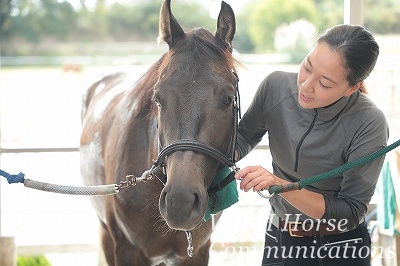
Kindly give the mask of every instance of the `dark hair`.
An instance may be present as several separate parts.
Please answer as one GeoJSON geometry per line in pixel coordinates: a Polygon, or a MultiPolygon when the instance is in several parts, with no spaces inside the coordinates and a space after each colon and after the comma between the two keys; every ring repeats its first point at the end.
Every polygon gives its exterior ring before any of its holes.
{"type": "MultiPolygon", "coordinates": [[[[328,29],[325,33],[318,38],[317,43],[326,42],[330,47],[330,48],[339,53],[343,59],[348,72],[347,80],[351,86],[355,85],[357,82],[364,81],[369,75],[375,66],[379,53],[379,47],[372,34],[365,28],[361,26],[353,25],[341,24],[328,29]]],[[[364,84],[359,89],[366,94],[364,84]]]]}

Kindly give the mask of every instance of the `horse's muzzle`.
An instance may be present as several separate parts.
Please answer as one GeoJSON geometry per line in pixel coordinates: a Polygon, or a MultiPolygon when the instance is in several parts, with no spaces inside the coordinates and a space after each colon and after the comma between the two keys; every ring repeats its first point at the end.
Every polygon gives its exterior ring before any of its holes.
{"type": "Polygon", "coordinates": [[[175,184],[174,186],[165,186],[161,193],[159,201],[160,212],[162,216],[166,221],[169,227],[176,230],[182,230],[189,231],[194,229],[202,222],[207,206],[207,194],[205,190],[202,193],[197,187],[180,187],[175,184]]]}

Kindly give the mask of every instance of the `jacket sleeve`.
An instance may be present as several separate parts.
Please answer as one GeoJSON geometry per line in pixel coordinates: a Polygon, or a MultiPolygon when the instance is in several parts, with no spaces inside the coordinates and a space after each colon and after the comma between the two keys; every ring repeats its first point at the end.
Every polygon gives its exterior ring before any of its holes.
{"type": "MultiPolygon", "coordinates": [[[[341,189],[337,195],[324,196],[326,209],[323,218],[327,220],[334,219],[338,222],[344,219],[347,221],[347,229],[351,230],[358,226],[362,222],[367,210],[368,205],[375,191],[375,189],[384,161],[385,156],[382,156],[362,166],[357,167],[344,173],[341,185],[341,189]]],[[[351,145],[348,150],[347,155],[347,161],[350,162],[354,161],[385,147],[388,136],[388,129],[386,120],[382,112],[375,112],[365,121],[369,121],[369,124],[359,131],[351,141],[351,145]]]]}
{"type": "Polygon", "coordinates": [[[237,139],[237,143],[238,161],[244,157],[260,142],[267,131],[264,120],[265,119],[264,110],[265,109],[264,102],[267,87],[269,82],[268,83],[268,76],[259,86],[249,107],[243,116],[240,122],[239,122],[237,139]]]}

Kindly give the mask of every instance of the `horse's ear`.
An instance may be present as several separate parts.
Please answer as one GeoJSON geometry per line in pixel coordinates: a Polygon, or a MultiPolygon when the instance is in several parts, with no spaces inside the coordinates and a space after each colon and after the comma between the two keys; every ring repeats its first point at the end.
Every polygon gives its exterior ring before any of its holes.
{"type": "Polygon", "coordinates": [[[174,44],[178,38],[182,37],[185,34],[184,31],[176,19],[172,14],[171,9],[171,0],[164,0],[160,11],[159,26],[159,31],[158,42],[162,41],[166,42],[169,46],[171,48],[174,44]]]}
{"type": "Polygon", "coordinates": [[[235,15],[230,5],[223,1],[222,0],[220,14],[219,12],[217,23],[217,30],[215,34],[215,37],[221,40],[226,46],[226,47],[232,51],[232,43],[236,29],[236,24],[235,15]]]}

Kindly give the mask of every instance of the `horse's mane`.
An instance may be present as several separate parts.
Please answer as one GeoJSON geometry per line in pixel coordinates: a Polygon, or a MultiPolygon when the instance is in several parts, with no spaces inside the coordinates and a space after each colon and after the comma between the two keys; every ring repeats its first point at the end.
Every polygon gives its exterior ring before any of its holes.
{"type": "MultiPolygon", "coordinates": [[[[175,54],[188,51],[191,51],[194,57],[200,59],[205,59],[212,58],[212,60],[231,71],[235,72],[240,63],[235,59],[230,51],[224,47],[224,45],[215,38],[211,33],[203,28],[196,28],[189,32],[185,33],[185,37],[181,39],[151,67],[149,72],[156,71],[156,77],[150,73],[150,78],[156,79],[152,82],[156,83],[161,73],[170,62],[171,57],[175,54]]],[[[145,110],[149,112],[149,117],[153,117],[157,113],[157,109],[152,101],[154,86],[144,86],[143,90],[136,91],[135,97],[141,99],[139,105],[141,110],[145,110]]],[[[143,81],[147,83],[148,81],[143,81]]]]}

